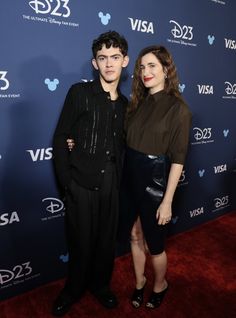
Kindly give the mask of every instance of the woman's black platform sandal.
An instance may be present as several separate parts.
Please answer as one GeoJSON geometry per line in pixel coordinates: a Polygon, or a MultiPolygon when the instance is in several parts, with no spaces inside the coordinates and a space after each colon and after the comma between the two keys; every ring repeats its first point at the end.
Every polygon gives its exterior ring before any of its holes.
{"type": "Polygon", "coordinates": [[[146,303],[146,307],[152,309],[159,307],[161,304],[168,289],[168,285],[163,291],[157,293],[153,291],[150,296],[148,302],[146,303]]]}
{"type": "Polygon", "coordinates": [[[131,299],[132,305],[135,308],[139,308],[143,302],[143,296],[146,283],[146,281],[144,285],[141,289],[137,289],[137,287],[134,291],[131,299]]]}

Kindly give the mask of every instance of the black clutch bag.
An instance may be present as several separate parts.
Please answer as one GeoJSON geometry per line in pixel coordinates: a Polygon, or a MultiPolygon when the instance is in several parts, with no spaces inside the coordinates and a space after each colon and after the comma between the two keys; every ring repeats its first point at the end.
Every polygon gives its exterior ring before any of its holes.
{"type": "Polygon", "coordinates": [[[164,195],[164,193],[166,189],[168,178],[170,168],[170,164],[169,159],[168,157],[164,155],[160,155],[156,156],[147,155],[147,160],[152,162],[150,164],[152,168],[151,171],[150,180],[148,184],[145,189],[145,191],[151,199],[157,202],[161,202],[162,199],[164,195]]]}
{"type": "Polygon", "coordinates": [[[129,191],[131,191],[136,199],[136,201],[141,199],[145,197],[149,197],[153,201],[160,203],[164,195],[167,184],[170,167],[170,161],[168,156],[164,155],[148,155],[127,147],[126,158],[124,164],[124,169],[125,179],[129,186],[129,191]]]}

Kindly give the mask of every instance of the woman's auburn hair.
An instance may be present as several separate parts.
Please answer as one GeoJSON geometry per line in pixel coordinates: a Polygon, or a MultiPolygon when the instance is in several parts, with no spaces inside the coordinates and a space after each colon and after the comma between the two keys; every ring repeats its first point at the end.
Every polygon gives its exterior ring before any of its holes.
{"type": "Polygon", "coordinates": [[[148,89],[144,86],[140,77],[140,66],[142,57],[147,54],[150,53],[154,54],[163,67],[167,76],[165,80],[164,90],[169,94],[173,95],[182,100],[179,90],[179,82],[175,65],[172,56],[164,46],[153,45],[145,48],[141,50],[135,63],[133,78],[132,87],[132,93],[131,98],[128,109],[128,113],[133,112],[148,94],[148,89]]]}

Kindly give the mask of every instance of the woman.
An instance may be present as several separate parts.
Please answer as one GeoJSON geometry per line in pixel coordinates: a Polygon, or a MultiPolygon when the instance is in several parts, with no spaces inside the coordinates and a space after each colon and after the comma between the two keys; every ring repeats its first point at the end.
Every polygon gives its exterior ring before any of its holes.
{"type": "Polygon", "coordinates": [[[183,167],[188,145],[188,139],[191,122],[191,114],[188,107],[183,100],[178,89],[178,80],[175,65],[169,52],[162,46],[149,46],[141,51],[136,61],[132,89],[132,95],[127,120],[127,149],[124,164],[121,191],[120,224],[118,237],[121,241],[125,239],[131,234],[131,249],[136,281],[136,285],[131,299],[132,305],[136,308],[140,307],[143,301],[144,290],[147,280],[145,273],[145,265],[148,251],[150,255],[154,273],[154,279],[153,290],[146,304],[146,308],[155,308],[160,305],[168,289],[168,283],[165,277],[167,266],[167,257],[165,251],[165,241],[168,224],[172,216],[172,201],[183,167]]]}

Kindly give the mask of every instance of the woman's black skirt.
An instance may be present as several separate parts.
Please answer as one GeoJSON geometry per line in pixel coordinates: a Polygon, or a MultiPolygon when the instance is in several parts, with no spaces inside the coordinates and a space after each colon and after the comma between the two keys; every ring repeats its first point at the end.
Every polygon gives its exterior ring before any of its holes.
{"type": "Polygon", "coordinates": [[[127,147],[124,163],[120,194],[120,215],[118,235],[118,239],[119,243],[126,242],[130,237],[131,230],[134,223],[138,216],[140,216],[144,236],[150,252],[153,255],[159,254],[163,252],[164,248],[167,229],[167,225],[158,225],[158,221],[156,218],[156,212],[161,202],[165,192],[167,184],[170,167],[170,163],[169,158],[165,155],[157,155],[159,156],[148,155],[127,147]]]}

